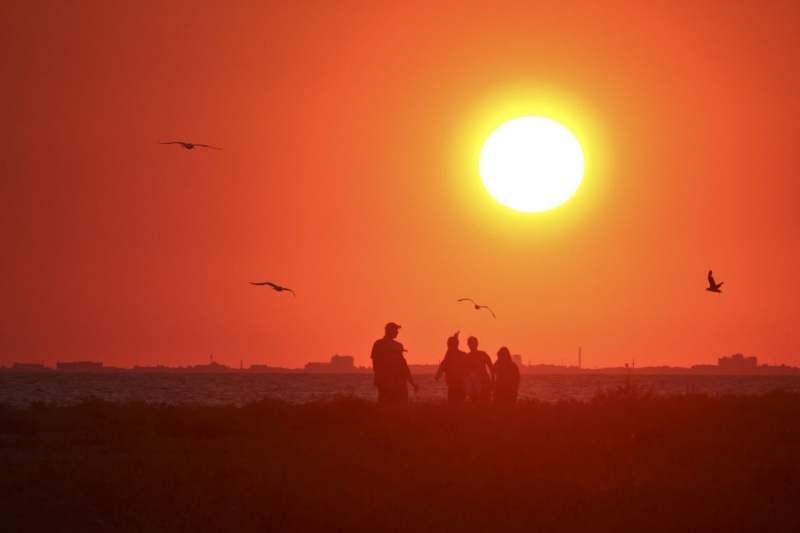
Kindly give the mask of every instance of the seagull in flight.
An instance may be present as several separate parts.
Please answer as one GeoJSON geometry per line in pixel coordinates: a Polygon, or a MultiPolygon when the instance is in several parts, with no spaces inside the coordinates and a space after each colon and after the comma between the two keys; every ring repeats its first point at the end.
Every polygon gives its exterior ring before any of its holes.
{"type": "Polygon", "coordinates": [[[712,274],[712,270],[709,270],[708,274],[708,278],[709,286],[705,290],[718,293],[722,293],[721,292],[720,286],[725,282],[716,283],[714,279],[712,274]]]}
{"type": "Polygon", "coordinates": [[[496,318],[496,316],[489,306],[484,305],[480,305],[476,303],[472,300],[468,298],[464,298],[456,300],[460,302],[463,301],[467,301],[471,302],[476,310],[480,310],[482,308],[488,309],[494,318],[496,318]]]}
{"type": "Polygon", "coordinates": [[[197,147],[204,147],[219,150],[222,148],[214,147],[209,145],[196,143],[190,143],[178,141],[172,141],[170,142],[162,142],[159,144],[178,144],[185,148],[189,150],[193,149],[197,147]]]}
{"type": "Polygon", "coordinates": [[[271,282],[250,282],[251,284],[259,286],[269,286],[273,288],[273,290],[280,292],[284,291],[288,291],[292,293],[296,298],[296,295],[292,289],[280,286],[275,284],[271,282]]]}

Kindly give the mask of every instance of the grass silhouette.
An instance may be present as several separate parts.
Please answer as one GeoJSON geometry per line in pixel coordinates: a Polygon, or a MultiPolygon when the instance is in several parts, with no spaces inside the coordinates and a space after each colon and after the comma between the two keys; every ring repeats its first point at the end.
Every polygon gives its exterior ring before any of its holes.
{"type": "Polygon", "coordinates": [[[413,403],[403,406],[385,406],[352,397],[295,405],[267,398],[239,407],[135,403],[115,404],[90,399],[64,408],[35,403],[26,409],[0,408],[0,531],[727,531],[788,531],[800,528],[800,394],[780,392],[748,396],[683,395],[659,397],[628,382],[615,389],[599,390],[591,401],[524,402],[512,407],[413,403]]]}

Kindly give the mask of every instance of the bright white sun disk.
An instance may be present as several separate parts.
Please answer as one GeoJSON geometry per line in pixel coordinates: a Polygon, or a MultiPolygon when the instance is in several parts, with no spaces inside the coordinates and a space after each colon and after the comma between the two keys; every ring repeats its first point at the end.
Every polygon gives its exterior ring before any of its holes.
{"type": "Polygon", "coordinates": [[[564,126],[548,118],[527,116],[515,119],[505,123],[492,132],[484,144],[479,158],[479,169],[482,180],[488,192],[500,203],[514,210],[525,212],[540,212],[549,210],[562,204],[576,192],[581,183],[584,171],[584,157],[580,144],[574,135],[564,126]]]}

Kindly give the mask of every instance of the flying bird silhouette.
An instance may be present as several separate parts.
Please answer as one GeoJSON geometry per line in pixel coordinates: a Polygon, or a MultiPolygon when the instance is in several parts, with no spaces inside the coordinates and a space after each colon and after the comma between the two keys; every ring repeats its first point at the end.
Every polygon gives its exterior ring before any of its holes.
{"type": "Polygon", "coordinates": [[[709,286],[705,290],[718,293],[722,293],[721,292],[720,286],[725,282],[716,283],[714,279],[712,274],[712,270],[709,270],[708,274],[708,278],[709,286]]]}
{"type": "Polygon", "coordinates": [[[259,286],[269,286],[273,288],[273,290],[280,292],[284,291],[288,291],[292,293],[296,298],[296,295],[292,289],[280,286],[275,284],[271,282],[250,282],[251,284],[259,286]]]}
{"type": "Polygon", "coordinates": [[[185,148],[189,150],[193,149],[197,147],[203,147],[220,150],[222,149],[220,148],[204,144],[194,143],[190,143],[178,141],[172,141],[170,142],[162,142],[159,144],[178,144],[185,148]]]}
{"type": "Polygon", "coordinates": [[[490,307],[485,305],[480,305],[476,303],[472,300],[468,298],[464,298],[456,300],[460,302],[463,301],[467,301],[471,302],[476,310],[479,310],[483,308],[488,309],[494,318],[496,318],[496,316],[490,307]]]}

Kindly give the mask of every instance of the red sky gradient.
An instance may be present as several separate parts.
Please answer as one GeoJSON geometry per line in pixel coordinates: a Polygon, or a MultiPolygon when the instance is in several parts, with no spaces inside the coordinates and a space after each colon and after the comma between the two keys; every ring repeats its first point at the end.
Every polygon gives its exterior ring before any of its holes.
{"type": "Polygon", "coordinates": [[[437,363],[452,332],[477,336],[491,356],[504,344],[528,363],[576,364],[580,346],[585,367],[715,364],[717,358],[741,352],[765,363],[799,366],[800,257],[800,68],[800,5],[795,2],[625,1],[300,1],[9,1],[0,5],[0,57],[3,64],[0,203],[0,363],[96,360],[110,366],[203,364],[212,356],[221,364],[297,367],[338,354],[354,355],[356,365],[369,365],[369,349],[387,321],[398,321],[410,363],[437,363]],[[586,157],[585,181],[571,201],[545,214],[519,214],[496,203],[484,190],[477,172],[478,150],[488,133],[505,120],[527,114],[547,116],[567,125],[582,142],[586,157]],[[157,143],[176,140],[211,144],[224,150],[189,150],[157,143]],[[292,288],[298,296],[249,285],[248,281],[272,281],[292,288]],[[724,285],[722,295],[704,291],[709,268],[724,285]],[[455,300],[465,297],[493,307],[498,319],[455,300]]]}

